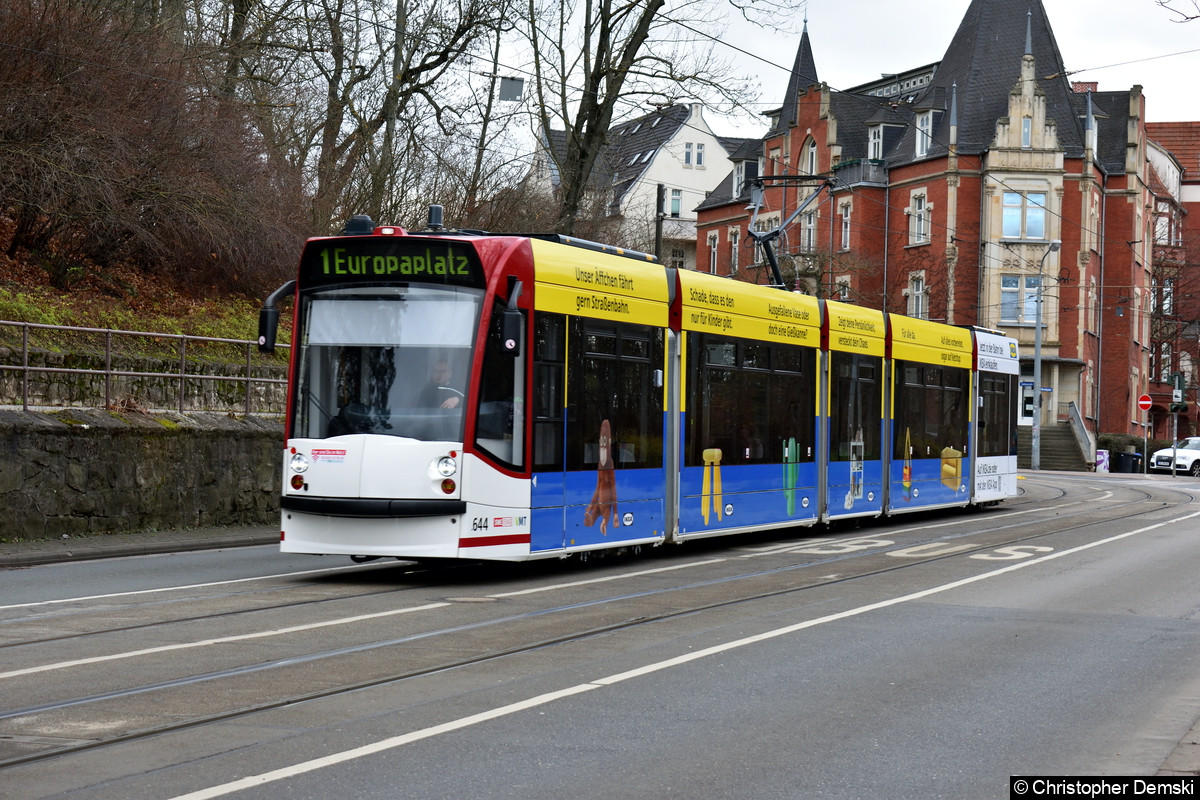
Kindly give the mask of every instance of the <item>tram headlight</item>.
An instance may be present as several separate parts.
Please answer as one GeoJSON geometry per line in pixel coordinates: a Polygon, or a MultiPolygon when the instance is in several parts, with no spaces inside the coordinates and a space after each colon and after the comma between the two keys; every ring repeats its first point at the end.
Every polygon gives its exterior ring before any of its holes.
{"type": "Polygon", "coordinates": [[[436,467],[437,473],[444,478],[448,478],[454,475],[457,470],[457,465],[454,459],[448,456],[444,456],[437,461],[436,467]]]}
{"type": "Polygon", "coordinates": [[[302,453],[294,453],[291,458],[289,467],[293,473],[300,474],[306,472],[309,466],[309,459],[302,453]]]}

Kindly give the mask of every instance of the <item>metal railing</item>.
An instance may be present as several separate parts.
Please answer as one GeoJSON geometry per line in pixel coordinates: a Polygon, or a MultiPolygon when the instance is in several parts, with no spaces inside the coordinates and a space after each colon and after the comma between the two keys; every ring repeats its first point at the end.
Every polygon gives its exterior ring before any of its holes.
{"type": "MultiPolygon", "coordinates": [[[[278,359],[258,355],[255,341],[138,331],[64,326],[0,320],[0,347],[9,351],[7,359],[0,358],[0,378],[15,372],[20,373],[20,407],[25,410],[35,407],[94,407],[98,404],[78,401],[65,403],[43,402],[31,404],[31,381],[49,375],[86,376],[98,381],[103,378],[103,408],[114,408],[115,404],[146,410],[214,410],[189,406],[205,405],[204,401],[188,404],[189,387],[214,381],[242,387],[245,397],[241,410],[246,414],[273,413],[264,408],[255,408],[255,386],[279,393],[287,379],[266,374],[273,368],[281,374],[285,371],[278,359]],[[138,381],[155,380],[173,382],[178,386],[171,406],[161,403],[149,403],[150,408],[143,408],[139,398],[128,392],[114,401],[114,382],[120,379],[138,381]],[[72,343],[66,347],[31,347],[31,334],[48,333],[72,343]],[[114,360],[132,363],[170,363],[179,365],[168,370],[114,368],[114,360]],[[114,353],[113,340],[128,337],[142,340],[141,345],[114,353]],[[68,366],[72,362],[98,362],[102,356],[104,367],[68,366]],[[20,330],[20,348],[8,345],[16,335],[5,335],[12,329],[20,330]],[[62,357],[63,365],[50,365],[47,354],[62,357]],[[221,369],[229,370],[235,362],[241,374],[218,374],[221,369]],[[44,367],[31,363],[33,355],[48,362],[44,367]],[[236,363],[231,356],[233,351],[240,352],[236,363]],[[215,374],[212,370],[214,364],[222,365],[215,374]],[[64,348],[72,353],[69,360],[63,352],[64,348]],[[196,351],[209,357],[198,359],[196,351]],[[17,354],[21,363],[3,363],[14,361],[17,354]],[[213,357],[214,348],[220,351],[213,357]]],[[[1,404],[15,405],[12,388],[6,386],[1,404]]],[[[53,392],[43,390],[41,399],[46,400],[53,392]]],[[[286,350],[290,345],[278,343],[277,348],[286,350]]],[[[220,410],[232,410],[228,402],[220,410]]]]}

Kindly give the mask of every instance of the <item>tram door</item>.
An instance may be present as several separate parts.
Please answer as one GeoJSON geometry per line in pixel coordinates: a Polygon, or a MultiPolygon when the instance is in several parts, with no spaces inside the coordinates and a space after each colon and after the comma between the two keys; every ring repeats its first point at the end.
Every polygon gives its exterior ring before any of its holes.
{"type": "Polygon", "coordinates": [[[535,497],[533,550],[611,546],[663,537],[665,475],[663,439],[664,419],[663,396],[664,331],[657,327],[549,314],[539,316],[535,340],[535,497]],[[562,521],[556,533],[550,526],[554,518],[562,521]]]}

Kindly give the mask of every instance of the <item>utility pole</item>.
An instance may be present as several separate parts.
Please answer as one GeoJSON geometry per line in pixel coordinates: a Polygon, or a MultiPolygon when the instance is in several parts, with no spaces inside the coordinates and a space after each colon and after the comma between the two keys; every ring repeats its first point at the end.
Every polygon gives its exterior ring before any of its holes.
{"type": "Polygon", "coordinates": [[[1034,362],[1034,411],[1032,423],[1031,452],[1031,470],[1040,470],[1040,443],[1042,408],[1042,355],[1041,357],[1044,284],[1044,263],[1050,253],[1059,251],[1062,240],[1051,240],[1039,263],[1038,270],[1039,277],[1036,298],[1035,347],[1034,362]]]}

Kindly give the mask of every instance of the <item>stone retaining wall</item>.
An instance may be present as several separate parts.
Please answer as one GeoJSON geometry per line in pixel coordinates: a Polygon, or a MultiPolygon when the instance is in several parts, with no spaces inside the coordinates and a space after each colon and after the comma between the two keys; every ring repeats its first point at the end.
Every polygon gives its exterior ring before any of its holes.
{"type": "Polygon", "coordinates": [[[0,411],[0,443],[4,453],[0,468],[0,539],[25,540],[103,532],[269,523],[278,521],[283,430],[281,422],[258,417],[240,418],[220,414],[118,413],[102,410],[68,409],[52,413],[0,411]]]}

